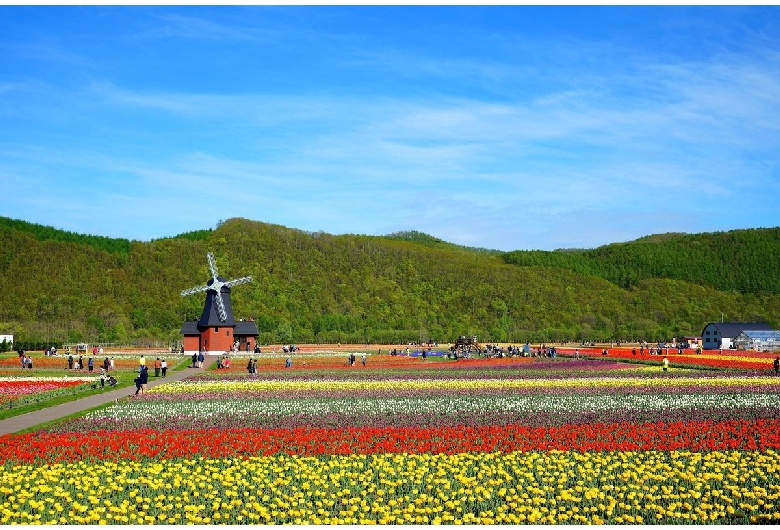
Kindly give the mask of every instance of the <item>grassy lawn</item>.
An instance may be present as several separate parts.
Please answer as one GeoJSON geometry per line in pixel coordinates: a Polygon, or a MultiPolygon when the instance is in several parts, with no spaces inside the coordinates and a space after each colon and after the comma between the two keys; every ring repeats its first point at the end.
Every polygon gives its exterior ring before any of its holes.
{"type": "MultiPolygon", "coordinates": [[[[66,369],[68,357],[60,357],[56,359],[64,368],[35,368],[36,364],[39,366],[44,365],[42,352],[32,352],[34,369],[25,369],[9,366],[18,361],[17,353],[12,352],[0,355],[0,378],[70,378],[77,379],[81,378],[94,379],[91,383],[23,396],[0,405],[0,420],[58,405],[92,395],[110,392],[116,389],[134,387],[134,380],[137,374],[137,356],[131,366],[119,367],[110,372],[118,381],[115,387],[106,386],[101,389],[99,379],[100,369],[97,360],[95,370],[91,373],[86,369],[79,371],[70,371],[66,369]]],[[[167,357],[169,374],[185,369],[190,363],[190,358],[183,356],[167,357]]],[[[152,380],[154,357],[147,355],[147,366],[151,366],[150,371],[152,380]]]]}

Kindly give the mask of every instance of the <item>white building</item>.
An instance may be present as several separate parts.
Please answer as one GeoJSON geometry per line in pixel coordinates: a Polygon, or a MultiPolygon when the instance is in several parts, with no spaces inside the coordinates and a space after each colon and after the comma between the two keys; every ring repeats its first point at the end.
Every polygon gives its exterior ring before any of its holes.
{"type": "Polygon", "coordinates": [[[4,340],[5,341],[9,344],[13,344],[14,340],[14,336],[11,334],[0,334],[0,342],[1,344],[4,340]]]}

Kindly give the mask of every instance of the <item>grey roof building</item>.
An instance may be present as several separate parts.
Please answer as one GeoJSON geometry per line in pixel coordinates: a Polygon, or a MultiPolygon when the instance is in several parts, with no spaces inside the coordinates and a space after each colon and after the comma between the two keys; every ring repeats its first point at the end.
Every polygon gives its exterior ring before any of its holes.
{"type": "Polygon", "coordinates": [[[701,335],[703,344],[703,349],[727,349],[731,348],[733,339],[740,335],[744,330],[763,331],[772,331],[772,327],[768,324],[764,323],[735,323],[713,322],[707,324],[704,328],[701,335]]]}

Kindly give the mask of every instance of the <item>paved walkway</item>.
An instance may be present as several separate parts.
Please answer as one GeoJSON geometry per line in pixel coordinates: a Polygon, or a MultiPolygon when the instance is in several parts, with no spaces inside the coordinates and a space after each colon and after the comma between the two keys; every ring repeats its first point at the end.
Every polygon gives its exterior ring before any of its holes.
{"type": "MultiPolygon", "coordinates": [[[[132,385],[127,387],[92,395],[59,405],[0,420],[0,435],[14,433],[47,422],[61,418],[129,396],[135,393],[136,387],[132,385]]],[[[178,381],[204,370],[204,369],[185,368],[177,372],[169,373],[166,378],[150,376],[147,389],[167,382],[178,381]]],[[[153,368],[149,371],[153,374],[153,368]]],[[[203,365],[208,366],[208,362],[203,365]]]]}

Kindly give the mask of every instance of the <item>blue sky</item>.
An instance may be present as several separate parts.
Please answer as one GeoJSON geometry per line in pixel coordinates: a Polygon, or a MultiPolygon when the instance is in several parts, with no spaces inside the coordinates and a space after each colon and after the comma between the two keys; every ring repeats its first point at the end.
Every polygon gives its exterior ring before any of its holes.
{"type": "Polygon", "coordinates": [[[701,232],[780,226],[780,7],[290,7],[63,7],[1,6],[0,15],[0,215],[84,233],[147,240],[215,226],[220,219],[240,217],[311,231],[381,235],[415,229],[458,244],[505,250],[587,248],[664,232],[701,232]]]}

